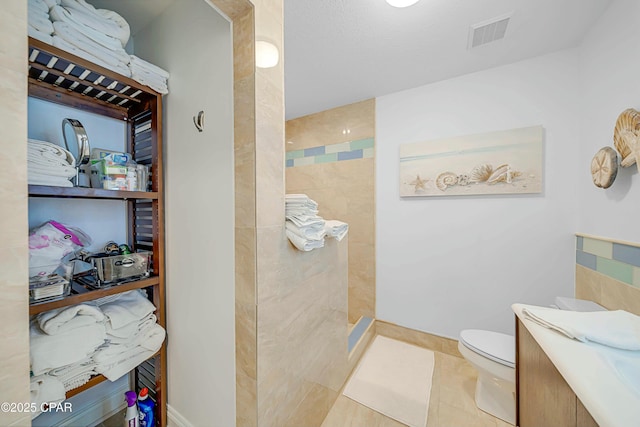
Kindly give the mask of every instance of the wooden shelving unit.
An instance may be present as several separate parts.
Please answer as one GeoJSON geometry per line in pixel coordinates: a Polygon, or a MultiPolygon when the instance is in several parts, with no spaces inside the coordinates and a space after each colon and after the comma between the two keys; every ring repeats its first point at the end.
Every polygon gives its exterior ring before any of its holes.
{"type": "MultiPolygon", "coordinates": [[[[166,329],[165,302],[165,261],[162,152],[162,99],[161,95],[140,83],[37,40],[29,38],[29,70],[28,74],[29,96],[104,116],[127,121],[127,139],[125,148],[137,163],[147,165],[150,169],[151,191],[145,192],[116,191],[90,188],[75,188],[29,185],[29,196],[33,198],[63,198],[86,199],[87,204],[96,199],[120,200],[126,205],[128,214],[127,227],[128,244],[134,250],[147,250],[152,252],[152,275],[148,278],[102,289],[90,290],[74,287],[76,292],[62,299],[30,305],[29,315],[33,315],[53,309],[80,303],[135,289],[146,289],[157,309],[156,314],[158,324],[166,329]]],[[[157,411],[157,426],[167,425],[166,410],[166,341],[158,353],[135,369],[133,377],[138,386],[151,386],[150,394],[155,398],[157,411]]],[[[101,374],[92,378],[87,384],[67,392],[67,398],[80,393],[106,380],[101,374]]]]}

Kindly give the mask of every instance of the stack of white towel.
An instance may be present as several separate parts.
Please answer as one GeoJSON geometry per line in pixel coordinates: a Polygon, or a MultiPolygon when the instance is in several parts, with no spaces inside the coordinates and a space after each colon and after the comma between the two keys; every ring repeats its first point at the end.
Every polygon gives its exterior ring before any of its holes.
{"type": "Polygon", "coordinates": [[[285,214],[286,220],[285,224],[287,237],[296,248],[302,251],[309,251],[313,249],[324,247],[325,227],[325,222],[323,218],[318,215],[318,204],[314,201],[304,194],[287,194],[285,197],[285,214]]]}
{"type": "Polygon", "coordinates": [[[129,56],[124,47],[129,40],[130,30],[128,23],[121,16],[114,12],[96,8],[82,0],[60,0],[60,5],[55,5],[49,12],[54,28],[53,45],[111,70],[130,77],[131,73],[128,67],[129,56]]]}
{"type": "Polygon", "coordinates": [[[150,87],[161,94],[167,94],[168,92],[167,81],[170,76],[168,72],[134,55],[131,55],[129,65],[131,72],[131,77],[138,82],[150,87]]]}
{"type": "Polygon", "coordinates": [[[155,307],[139,290],[121,294],[112,301],[97,301],[106,318],[106,330],[107,342],[95,352],[92,358],[96,363],[96,371],[113,382],[153,355],[160,349],[165,337],[165,330],[156,323],[155,307]]]}
{"type": "Polygon", "coordinates": [[[327,236],[335,238],[336,240],[341,241],[345,237],[348,232],[348,224],[337,220],[325,220],[325,230],[327,236]]]}
{"type": "Polygon", "coordinates": [[[44,185],[66,187],[72,187],[71,178],[75,177],[76,173],[74,156],[68,151],[57,145],[49,142],[32,139],[28,139],[28,183],[36,185],[44,185]]]}
{"type": "Polygon", "coordinates": [[[31,392],[32,401],[39,409],[42,402],[59,402],[65,400],[65,392],[85,384],[93,375],[102,374],[111,381],[116,380],[156,353],[160,349],[165,338],[165,329],[156,323],[155,307],[146,297],[142,291],[134,290],[94,301],[41,313],[32,320],[30,330],[31,392]]]}
{"type": "Polygon", "coordinates": [[[50,19],[49,13],[49,9],[57,4],[56,0],[28,0],[28,35],[34,38],[49,44],[52,44],[52,35],[54,32],[54,28],[50,19]]]}
{"type": "Polygon", "coordinates": [[[133,55],[129,55],[124,49],[130,39],[130,27],[126,20],[114,11],[96,8],[84,0],[29,0],[29,35],[40,40],[137,81],[163,94],[168,93],[167,82],[169,76],[168,72],[133,55]]]}
{"type": "Polygon", "coordinates": [[[86,383],[92,374],[92,368],[83,369],[82,363],[99,347],[104,344],[106,337],[106,332],[103,312],[95,305],[86,303],[41,313],[32,320],[30,326],[30,361],[32,374],[31,383],[31,400],[40,408],[43,402],[59,402],[65,400],[65,391],[86,383]],[[67,367],[67,371],[60,369],[67,367]]]}

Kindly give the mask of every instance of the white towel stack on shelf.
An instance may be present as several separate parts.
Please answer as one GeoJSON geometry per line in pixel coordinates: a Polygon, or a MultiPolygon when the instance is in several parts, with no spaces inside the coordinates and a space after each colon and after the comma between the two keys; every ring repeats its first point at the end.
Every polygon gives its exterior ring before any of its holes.
{"type": "Polygon", "coordinates": [[[72,187],[71,178],[75,177],[76,173],[74,156],[68,151],[57,145],[49,142],[32,139],[28,139],[28,184],[68,187],[72,187]]]}
{"type": "Polygon", "coordinates": [[[294,246],[301,251],[309,251],[313,249],[324,247],[324,237],[326,233],[324,228],[325,220],[318,215],[318,204],[314,201],[304,194],[286,194],[285,199],[286,235],[294,246]]]}
{"type": "Polygon", "coordinates": [[[52,44],[52,35],[55,31],[49,16],[49,9],[56,4],[55,0],[28,0],[28,35],[34,38],[49,44],[52,44]]]}
{"type": "Polygon", "coordinates": [[[49,12],[54,28],[52,44],[57,47],[121,74],[130,77],[131,73],[128,66],[129,56],[124,47],[129,39],[130,31],[128,23],[121,16],[114,12],[96,8],[82,0],[61,0],[61,4],[53,7],[49,12]]]}
{"type": "Polygon", "coordinates": [[[106,327],[107,341],[104,346],[98,349],[92,357],[96,364],[95,370],[113,382],[156,353],[160,349],[165,337],[165,330],[156,321],[156,317],[153,313],[156,308],[140,291],[132,291],[121,294],[116,298],[106,302],[98,300],[97,302],[107,318],[106,327]]]}
{"type": "Polygon", "coordinates": [[[129,65],[131,71],[131,75],[133,79],[141,83],[150,87],[159,93],[164,94],[168,93],[167,81],[170,76],[168,72],[159,67],[144,60],[134,55],[131,55],[129,65]]]}
{"type": "Polygon", "coordinates": [[[170,76],[168,72],[134,55],[129,55],[124,49],[130,39],[130,27],[126,20],[114,11],[96,8],[84,0],[29,0],[29,35],[37,39],[125,76],[130,77],[140,83],[149,87],[162,94],[168,94],[167,82],[170,76]]]}
{"type": "Polygon", "coordinates": [[[31,370],[34,375],[41,375],[53,369],[80,362],[89,356],[99,347],[104,344],[106,337],[106,331],[104,323],[104,314],[95,306],[87,303],[68,307],[39,314],[31,323],[30,334],[30,352],[31,370]],[[58,323],[57,319],[62,319],[58,323]]]}
{"type": "Polygon", "coordinates": [[[326,220],[325,225],[326,235],[334,238],[339,241],[340,241],[345,237],[348,232],[348,224],[337,220],[326,220]]]}
{"type": "Polygon", "coordinates": [[[31,379],[31,394],[32,402],[38,404],[44,401],[61,401],[65,399],[65,392],[85,384],[93,375],[102,374],[113,382],[156,353],[160,348],[165,338],[165,329],[156,323],[155,307],[140,290],[133,290],[94,301],[41,313],[31,322],[30,337],[30,352],[31,370],[34,375],[31,379]]]}

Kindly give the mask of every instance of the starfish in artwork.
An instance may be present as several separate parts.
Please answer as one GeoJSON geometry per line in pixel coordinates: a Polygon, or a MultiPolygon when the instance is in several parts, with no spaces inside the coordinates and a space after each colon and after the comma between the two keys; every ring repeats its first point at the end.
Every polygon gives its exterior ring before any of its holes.
{"type": "Polygon", "coordinates": [[[409,183],[409,185],[413,185],[415,189],[415,192],[418,192],[419,189],[426,190],[425,185],[428,180],[429,179],[421,179],[419,173],[416,177],[416,179],[409,183]]]}

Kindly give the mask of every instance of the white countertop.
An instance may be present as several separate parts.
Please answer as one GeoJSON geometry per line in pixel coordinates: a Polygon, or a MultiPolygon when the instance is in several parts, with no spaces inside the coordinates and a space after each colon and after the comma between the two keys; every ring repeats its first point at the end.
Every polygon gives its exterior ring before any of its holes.
{"type": "Polygon", "coordinates": [[[546,328],[526,318],[522,312],[522,308],[537,307],[523,304],[513,304],[512,309],[546,354],[600,427],[619,427],[640,426],[640,384],[635,384],[635,390],[626,383],[628,379],[619,376],[612,362],[622,357],[640,369],[640,351],[633,352],[616,349],[593,343],[584,343],[567,337],[555,331],[546,328]]]}

